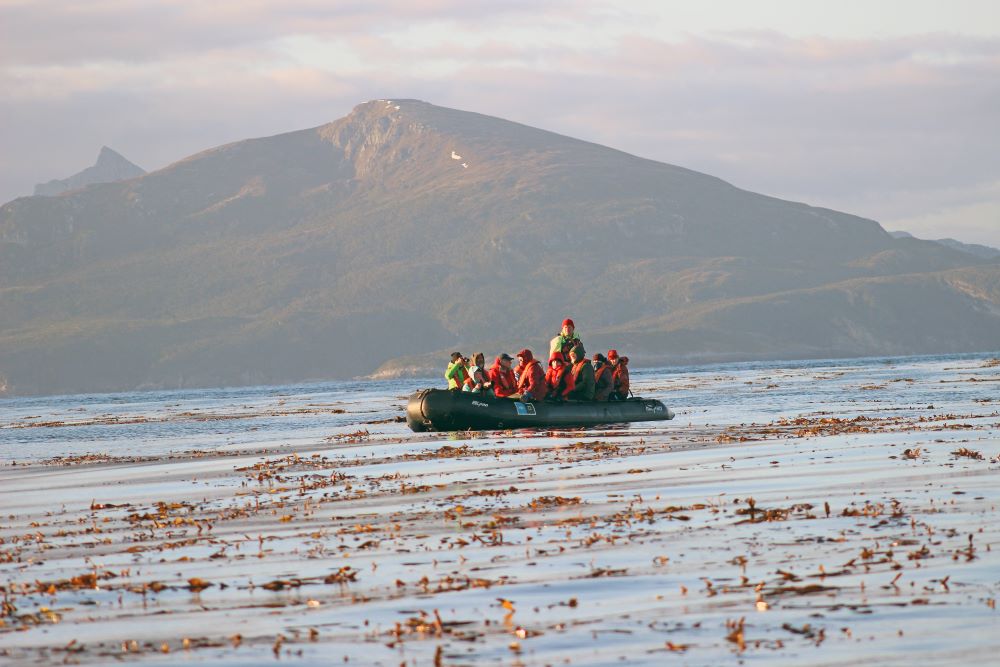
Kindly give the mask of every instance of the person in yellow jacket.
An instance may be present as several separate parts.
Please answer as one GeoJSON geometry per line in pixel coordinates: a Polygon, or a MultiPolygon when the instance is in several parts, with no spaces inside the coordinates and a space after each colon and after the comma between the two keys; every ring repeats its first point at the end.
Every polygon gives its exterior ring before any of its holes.
{"type": "Polygon", "coordinates": [[[468,359],[463,356],[460,352],[453,352],[451,355],[451,360],[445,372],[444,376],[448,383],[448,390],[462,390],[469,380],[469,375],[467,369],[468,359]]]}
{"type": "Polygon", "coordinates": [[[583,342],[575,331],[575,325],[572,319],[567,318],[563,321],[561,332],[550,341],[550,358],[553,353],[558,352],[563,355],[563,359],[568,359],[570,350],[583,342]]]}

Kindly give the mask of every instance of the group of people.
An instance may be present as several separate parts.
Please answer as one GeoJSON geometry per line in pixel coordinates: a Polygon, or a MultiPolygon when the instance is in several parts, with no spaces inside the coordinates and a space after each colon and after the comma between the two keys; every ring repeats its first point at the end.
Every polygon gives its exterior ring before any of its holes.
{"type": "Polygon", "coordinates": [[[513,367],[513,358],[505,353],[498,355],[490,368],[485,368],[485,356],[480,351],[467,358],[459,352],[453,352],[445,374],[449,389],[478,393],[490,393],[501,398],[507,397],[522,401],[561,400],[593,401],[626,400],[629,395],[628,357],[619,355],[613,348],[606,355],[598,353],[588,360],[582,341],[576,332],[573,319],[563,320],[561,332],[551,340],[547,370],[543,370],[539,361],[528,348],[517,353],[518,366],[513,367]]]}

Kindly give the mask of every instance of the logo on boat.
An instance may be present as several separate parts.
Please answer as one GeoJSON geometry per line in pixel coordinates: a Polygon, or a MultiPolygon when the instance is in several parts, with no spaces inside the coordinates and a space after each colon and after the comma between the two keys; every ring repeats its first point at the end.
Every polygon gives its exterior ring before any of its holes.
{"type": "Polygon", "coordinates": [[[515,406],[517,414],[523,416],[532,416],[536,415],[535,407],[532,403],[515,402],[515,406]]]}
{"type": "Polygon", "coordinates": [[[486,403],[474,400],[471,403],[471,405],[484,408],[488,407],[490,406],[486,403]]]}
{"type": "Polygon", "coordinates": [[[653,413],[662,413],[664,410],[664,406],[658,404],[648,403],[645,406],[646,412],[653,413]]]}

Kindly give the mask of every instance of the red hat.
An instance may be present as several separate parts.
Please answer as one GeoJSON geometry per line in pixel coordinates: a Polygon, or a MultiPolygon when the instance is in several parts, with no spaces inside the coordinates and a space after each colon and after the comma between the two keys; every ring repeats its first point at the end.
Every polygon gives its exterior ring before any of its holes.
{"type": "Polygon", "coordinates": [[[529,362],[533,360],[533,356],[531,351],[526,348],[518,352],[517,356],[522,358],[525,363],[529,362]]]}
{"type": "Polygon", "coordinates": [[[613,349],[612,349],[608,351],[607,355],[607,359],[610,360],[617,359],[619,355],[618,354],[617,350],[613,349]]]}
{"type": "Polygon", "coordinates": [[[567,318],[563,321],[562,326],[570,326],[574,328],[575,330],[575,325],[572,319],[568,318],[567,318]]]}

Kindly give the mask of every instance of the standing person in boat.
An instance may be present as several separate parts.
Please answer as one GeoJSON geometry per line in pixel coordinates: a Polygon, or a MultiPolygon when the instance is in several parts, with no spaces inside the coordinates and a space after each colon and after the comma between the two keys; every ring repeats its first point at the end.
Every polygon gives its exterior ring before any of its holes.
{"type": "Polygon", "coordinates": [[[471,360],[471,364],[468,370],[469,380],[463,387],[463,391],[475,393],[480,393],[487,392],[492,386],[485,368],[485,356],[481,351],[473,354],[471,360]]]}
{"type": "Polygon", "coordinates": [[[617,350],[611,349],[608,353],[607,357],[613,368],[612,374],[613,386],[611,397],[612,400],[625,400],[629,397],[630,385],[629,374],[627,366],[629,361],[628,357],[619,357],[617,350]]]}
{"type": "Polygon", "coordinates": [[[585,349],[581,343],[571,349],[570,354],[571,367],[569,372],[574,386],[573,390],[569,393],[568,398],[583,401],[594,401],[596,386],[594,369],[585,355],[585,349]]]}
{"type": "Polygon", "coordinates": [[[497,357],[488,374],[495,396],[499,398],[509,397],[516,392],[517,384],[511,365],[512,359],[510,355],[503,353],[497,357]]]}
{"type": "Polygon", "coordinates": [[[448,390],[461,390],[465,386],[468,376],[463,355],[459,352],[453,352],[451,355],[451,360],[445,372],[444,376],[448,383],[448,390]]]}
{"type": "Polygon", "coordinates": [[[541,401],[546,395],[545,373],[529,349],[522,349],[517,355],[519,362],[517,393],[510,397],[523,401],[541,401]]]}
{"type": "Polygon", "coordinates": [[[568,358],[569,351],[578,344],[582,343],[581,339],[575,331],[575,325],[572,319],[568,318],[563,321],[561,332],[550,341],[550,357],[554,352],[558,352],[562,355],[564,360],[568,358]]]}
{"type": "Polygon", "coordinates": [[[546,373],[545,377],[545,381],[547,389],[546,400],[564,401],[574,389],[573,377],[569,367],[565,363],[562,354],[558,352],[553,352],[550,357],[549,362],[549,368],[546,373]]]}
{"type": "Polygon", "coordinates": [[[592,363],[595,379],[595,388],[594,401],[607,401],[613,389],[613,370],[604,355],[600,353],[596,353],[592,363]]]}

